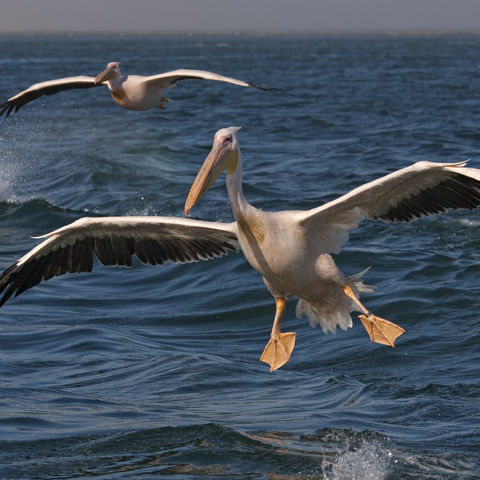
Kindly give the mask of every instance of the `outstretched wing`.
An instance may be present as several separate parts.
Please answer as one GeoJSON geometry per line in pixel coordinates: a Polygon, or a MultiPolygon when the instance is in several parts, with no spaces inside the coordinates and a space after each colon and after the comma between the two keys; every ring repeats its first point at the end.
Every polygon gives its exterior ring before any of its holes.
{"type": "Polygon", "coordinates": [[[13,110],[16,112],[24,105],[44,95],[52,95],[64,90],[75,89],[81,89],[90,88],[103,85],[102,83],[96,84],[94,77],[84,76],[75,76],[38,83],[31,86],[25,90],[10,98],[0,105],[0,117],[4,112],[8,117],[13,110]]]}
{"type": "Polygon", "coordinates": [[[172,217],[117,217],[91,218],[85,217],[41,237],[45,240],[12,265],[0,277],[0,293],[4,292],[0,302],[1,307],[13,294],[17,295],[45,280],[68,273],[91,272],[93,265],[93,252],[100,262],[105,265],[132,266],[132,256],[138,257],[141,262],[157,266],[167,261],[177,263],[192,262],[208,259],[239,250],[235,222],[230,224],[172,217]]]}
{"type": "Polygon", "coordinates": [[[473,209],[480,205],[480,170],[465,167],[467,162],[452,164],[437,163],[422,161],[363,185],[329,203],[300,214],[300,222],[308,231],[308,235],[318,236],[320,243],[326,252],[338,253],[341,245],[348,239],[348,230],[356,227],[362,218],[392,222],[407,222],[424,215],[438,213],[451,209],[462,208],[473,209]]]}
{"type": "Polygon", "coordinates": [[[187,79],[201,79],[224,82],[244,87],[251,87],[266,91],[273,91],[278,89],[269,87],[265,87],[230,77],[207,71],[186,69],[179,69],[176,70],[146,77],[145,78],[147,84],[162,89],[168,88],[174,86],[179,81],[187,79]]]}

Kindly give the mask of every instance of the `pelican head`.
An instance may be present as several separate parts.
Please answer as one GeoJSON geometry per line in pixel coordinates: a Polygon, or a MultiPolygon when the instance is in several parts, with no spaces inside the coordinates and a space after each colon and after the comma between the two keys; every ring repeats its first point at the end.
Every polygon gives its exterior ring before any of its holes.
{"type": "Polygon", "coordinates": [[[221,173],[226,169],[229,175],[233,174],[237,166],[239,144],[238,146],[237,132],[242,127],[229,127],[218,130],[214,136],[212,149],[209,154],[198,173],[190,189],[185,205],[185,214],[187,214],[198,201],[208,190],[221,173]]]}
{"type": "Polygon", "coordinates": [[[119,76],[120,74],[119,62],[111,62],[109,63],[108,63],[104,71],[97,75],[95,79],[95,84],[96,84],[111,80],[119,76]]]}

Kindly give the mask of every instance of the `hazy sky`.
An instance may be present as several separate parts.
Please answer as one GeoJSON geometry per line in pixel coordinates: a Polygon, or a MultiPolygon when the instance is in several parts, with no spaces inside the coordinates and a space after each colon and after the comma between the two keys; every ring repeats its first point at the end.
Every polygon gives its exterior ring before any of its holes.
{"type": "Polygon", "coordinates": [[[171,31],[219,31],[223,32],[254,31],[260,32],[281,31],[287,32],[298,31],[361,31],[378,30],[387,31],[410,30],[480,30],[480,0],[0,0],[0,32],[37,31],[148,31],[166,32],[171,31]]]}

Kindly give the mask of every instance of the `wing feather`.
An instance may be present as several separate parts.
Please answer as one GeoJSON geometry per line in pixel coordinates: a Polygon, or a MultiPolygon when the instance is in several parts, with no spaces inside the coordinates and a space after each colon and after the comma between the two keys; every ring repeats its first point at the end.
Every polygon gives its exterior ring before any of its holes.
{"type": "Polygon", "coordinates": [[[348,230],[355,227],[362,218],[392,222],[409,222],[421,216],[459,208],[474,209],[480,205],[480,170],[465,167],[467,162],[452,164],[438,163],[422,161],[363,185],[331,202],[300,214],[300,224],[309,230],[309,235],[316,235],[320,237],[319,242],[326,252],[338,253],[342,243],[348,239],[348,230]]]}
{"type": "Polygon", "coordinates": [[[152,86],[162,89],[168,88],[174,86],[179,81],[187,79],[201,79],[224,82],[244,87],[251,87],[266,91],[277,90],[274,88],[261,86],[234,78],[207,71],[186,69],[180,69],[172,71],[146,77],[146,83],[152,86]]]}
{"type": "Polygon", "coordinates": [[[12,111],[18,112],[17,111],[26,104],[44,95],[52,95],[64,90],[92,88],[93,87],[104,85],[103,83],[97,84],[95,82],[95,78],[87,76],[75,76],[38,83],[31,86],[25,90],[10,98],[0,105],[0,116],[5,113],[8,117],[12,111]]]}
{"type": "Polygon", "coordinates": [[[83,218],[41,237],[45,240],[38,245],[3,272],[0,278],[0,291],[3,295],[0,301],[1,307],[13,294],[17,295],[45,280],[68,273],[91,272],[93,267],[93,254],[105,265],[131,266],[133,255],[146,264],[159,265],[167,261],[175,263],[195,262],[212,258],[239,250],[235,223],[228,224],[173,217],[107,217],[103,218],[83,218]]]}

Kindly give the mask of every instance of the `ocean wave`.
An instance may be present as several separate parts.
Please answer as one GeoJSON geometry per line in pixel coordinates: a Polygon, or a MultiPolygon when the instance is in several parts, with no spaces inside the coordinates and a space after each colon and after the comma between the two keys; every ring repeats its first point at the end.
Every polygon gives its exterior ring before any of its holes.
{"type": "MultiPolygon", "coordinates": [[[[297,332],[295,349],[288,364],[273,373],[258,359],[270,335],[276,305],[258,275],[239,254],[197,264],[119,269],[96,266],[91,274],[50,279],[9,302],[1,309],[0,478],[142,477],[284,479],[375,479],[397,480],[477,478],[479,469],[478,395],[479,269],[478,212],[467,211],[427,217],[410,224],[385,225],[380,222],[362,222],[336,260],[347,276],[373,266],[365,281],[377,286],[374,294],[363,297],[367,309],[407,329],[394,348],[372,343],[355,314],[353,329],[326,335],[295,316],[295,301],[288,302],[282,328],[297,332]]],[[[100,57],[122,50],[125,71],[145,73],[177,68],[179,60],[194,68],[202,68],[293,91],[294,95],[282,96],[210,82],[185,81],[168,94],[174,99],[164,111],[131,112],[117,107],[105,90],[73,91],[39,99],[0,121],[0,234],[3,268],[37,244],[30,236],[43,234],[85,215],[161,214],[181,216],[184,200],[196,172],[211,147],[211,137],[218,128],[240,124],[245,166],[245,197],[264,210],[312,208],[366,182],[420,160],[446,162],[477,157],[480,110],[474,107],[476,78],[471,69],[479,52],[463,36],[407,37],[254,37],[84,36],[7,38],[0,86],[3,90],[76,72],[79,57],[87,72],[97,71],[98,61],[89,59],[93,47],[100,57]],[[16,67],[35,49],[35,73],[16,67]],[[229,42],[234,60],[218,54],[217,42],[229,42]],[[195,42],[202,43],[200,58],[191,52],[195,42]]],[[[193,213],[197,217],[228,221],[232,218],[223,181],[219,179],[193,213]]]]}
{"type": "MultiPolygon", "coordinates": [[[[46,212],[65,212],[69,211],[69,210],[59,206],[54,205],[45,199],[36,197],[27,199],[18,201],[19,200],[12,200],[8,199],[4,200],[0,200],[0,213],[3,214],[13,212],[16,214],[23,213],[23,211],[28,212],[26,213],[43,211],[46,212]]],[[[70,210],[71,212],[75,211],[70,210]]]]}
{"type": "Polygon", "coordinates": [[[54,204],[42,198],[33,198],[22,201],[12,201],[6,200],[0,201],[0,217],[2,220],[2,228],[0,231],[0,238],[2,238],[7,242],[12,243],[12,238],[17,242],[23,242],[22,237],[27,243],[32,241],[29,237],[41,235],[60,227],[73,221],[80,217],[88,215],[96,215],[95,213],[84,210],[77,210],[65,208],[54,204]]]}
{"type": "MultiPolygon", "coordinates": [[[[20,442],[0,442],[1,474],[3,478],[70,478],[79,474],[104,478],[158,478],[215,478],[266,478],[290,480],[379,480],[384,479],[393,480],[454,479],[461,470],[463,479],[476,479],[478,459],[462,455],[437,455],[431,452],[413,451],[395,445],[387,438],[377,433],[338,429],[323,429],[312,435],[293,435],[282,431],[244,432],[216,424],[215,423],[173,427],[147,428],[130,431],[118,430],[99,435],[60,438],[29,442],[28,457],[23,454],[25,446],[20,442]]],[[[28,418],[20,421],[28,423],[28,418]]]]}

